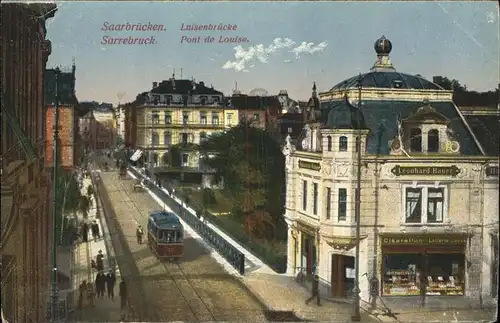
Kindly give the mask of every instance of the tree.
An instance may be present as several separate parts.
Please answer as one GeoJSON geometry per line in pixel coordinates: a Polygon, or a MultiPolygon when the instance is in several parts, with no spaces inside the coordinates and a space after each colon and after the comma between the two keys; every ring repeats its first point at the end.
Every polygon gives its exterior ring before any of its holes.
{"type": "Polygon", "coordinates": [[[284,203],[283,194],[285,173],[284,158],[279,143],[274,140],[268,132],[251,126],[248,122],[244,121],[237,126],[223,133],[215,133],[200,144],[200,154],[206,155],[204,159],[206,164],[217,171],[224,179],[224,190],[226,195],[232,198],[235,204],[235,211],[241,211],[244,215],[258,209],[265,209],[272,217],[274,221],[281,217],[284,203]],[[208,158],[210,154],[216,157],[208,158]]]}
{"type": "Polygon", "coordinates": [[[69,227],[67,219],[67,213],[75,213],[78,208],[78,202],[81,195],[77,180],[72,173],[60,168],[57,173],[58,177],[57,177],[55,189],[56,205],[56,232],[61,232],[61,240],[65,231],[70,231],[74,228],[69,227]]]}

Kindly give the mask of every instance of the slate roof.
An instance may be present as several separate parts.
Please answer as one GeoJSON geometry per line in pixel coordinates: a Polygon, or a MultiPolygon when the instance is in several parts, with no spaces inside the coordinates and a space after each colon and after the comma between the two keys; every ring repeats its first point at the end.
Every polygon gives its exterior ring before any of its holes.
{"type": "MultiPolygon", "coordinates": [[[[423,106],[426,103],[421,102],[369,100],[362,102],[361,109],[366,126],[370,131],[367,141],[367,153],[372,154],[389,155],[390,149],[388,142],[396,137],[398,130],[398,120],[403,120],[415,114],[418,108],[423,106]]],[[[455,138],[459,141],[462,154],[467,155],[482,155],[479,148],[458,112],[456,106],[451,102],[433,102],[429,104],[439,113],[443,115],[450,120],[450,127],[455,138]]],[[[325,124],[327,120],[329,112],[337,106],[346,104],[343,99],[342,101],[323,102],[321,106],[322,114],[320,123],[325,124]]]]}
{"type": "Polygon", "coordinates": [[[500,134],[499,127],[500,129],[500,117],[497,115],[467,115],[465,117],[473,132],[485,151],[488,156],[500,156],[500,142],[499,138],[500,134]]]}
{"type": "MultiPolygon", "coordinates": [[[[420,76],[416,76],[403,73],[399,73],[395,71],[371,71],[361,75],[363,88],[391,88],[414,89],[443,90],[443,88],[432,82],[427,80],[420,76]]],[[[358,87],[358,80],[359,76],[354,76],[335,85],[330,91],[341,90],[358,87]]]]}
{"type": "Polygon", "coordinates": [[[292,139],[297,138],[300,134],[303,128],[304,124],[304,118],[303,114],[299,113],[284,113],[279,119],[280,129],[280,133],[286,137],[289,133],[292,139]],[[292,131],[290,134],[288,131],[290,127],[292,131]]]}
{"type": "Polygon", "coordinates": [[[194,82],[191,80],[164,80],[156,87],[151,90],[151,93],[160,94],[182,94],[189,95],[187,94],[210,95],[222,95],[223,93],[212,88],[205,86],[204,82],[194,82]]]}
{"type": "MultiPolygon", "coordinates": [[[[78,104],[78,101],[75,95],[75,75],[71,72],[59,72],[59,82],[58,86],[59,96],[59,104],[65,104],[69,105],[74,104],[78,104]]],[[[55,102],[56,90],[56,74],[54,69],[46,69],[44,76],[44,97],[45,105],[51,105],[55,102]]]]}
{"type": "Polygon", "coordinates": [[[233,96],[230,98],[231,104],[233,107],[239,110],[257,110],[261,109],[265,110],[270,108],[281,109],[281,104],[277,96],[257,96],[240,95],[236,96],[233,96]]]}

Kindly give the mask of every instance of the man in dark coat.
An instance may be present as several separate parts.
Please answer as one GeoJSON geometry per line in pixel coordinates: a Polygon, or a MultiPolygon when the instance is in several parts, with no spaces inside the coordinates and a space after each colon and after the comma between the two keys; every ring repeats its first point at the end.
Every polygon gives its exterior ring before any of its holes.
{"type": "Polygon", "coordinates": [[[96,261],[97,269],[98,271],[102,271],[104,270],[103,261],[104,255],[103,257],[102,250],[99,250],[99,252],[97,256],[96,257],[96,261]]]}
{"type": "Polygon", "coordinates": [[[314,277],[312,285],[312,295],[307,301],[306,299],[306,304],[309,304],[311,300],[313,300],[315,297],[317,300],[317,305],[320,306],[319,287],[319,276],[316,274],[314,277]]]}
{"type": "Polygon", "coordinates": [[[127,287],[124,280],[122,279],[119,286],[119,291],[121,303],[121,307],[122,311],[125,307],[127,302],[127,287]]]}
{"type": "Polygon", "coordinates": [[[111,268],[106,276],[106,284],[108,296],[109,299],[110,297],[113,301],[114,299],[114,287],[116,283],[116,277],[114,272],[111,268]]]}
{"type": "Polygon", "coordinates": [[[82,235],[81,233],[83,241],[84,242],[88,242],[88,232],[89,228],[87,224],[88,223],[83,223],[82,228],[82,235]]]}
{"type": "Polygon", "coordinates": [[[104,295],[104,294],[106,279],[105,275],[101,272],[99,272],[96,276],[95,281],[96,291],[98,298],[102,298],[104,295]]]}

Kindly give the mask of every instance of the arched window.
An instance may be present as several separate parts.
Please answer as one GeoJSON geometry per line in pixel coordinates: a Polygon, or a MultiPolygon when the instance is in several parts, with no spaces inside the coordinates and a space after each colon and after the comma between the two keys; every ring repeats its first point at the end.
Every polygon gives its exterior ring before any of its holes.
{"type": "Polygon", "coordinates": [[[328,151],[332,151],[332,140],[331,136],[327,136],[327,149],[328,151]]]}
{"type": "Polygon", "coordinates": [[[339,139],[339,151],[343,152],[347,151],[348,143],[348,138],[345,136],[341,136],[339,139]]]}
{"type": "Polygon", "coordinates": [[[427,151],[430,152],[439,152],[439,134],[438,130],[434,129],[433,129],[428,132],[427,145],[427,151]]]}
{"type": "Polygon", "coordinates": [[[422,152],[422,136],[421,129],[419,128],[412,128],[410,132],[410,151],[413,152],[422,152]]]}

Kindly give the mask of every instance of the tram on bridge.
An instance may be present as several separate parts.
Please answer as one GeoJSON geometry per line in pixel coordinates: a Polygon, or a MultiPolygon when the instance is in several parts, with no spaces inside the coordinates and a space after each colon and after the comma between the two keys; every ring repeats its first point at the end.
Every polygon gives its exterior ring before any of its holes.
{"type": "Polygon", "coordinates": [[[153,252],[160,260],[173,258],[178,259],[182,257],[184,253],[184,229],[178,218],[173,212],[161,211],[153,211],[149,213],[148,222],[148,245],[153,252]]]}

